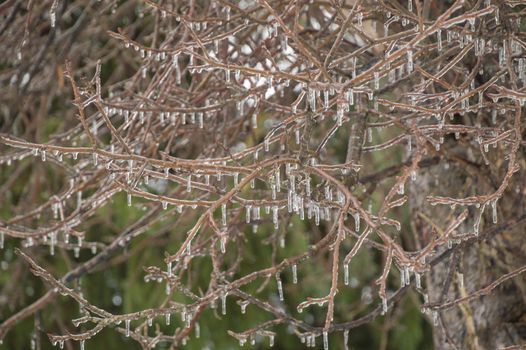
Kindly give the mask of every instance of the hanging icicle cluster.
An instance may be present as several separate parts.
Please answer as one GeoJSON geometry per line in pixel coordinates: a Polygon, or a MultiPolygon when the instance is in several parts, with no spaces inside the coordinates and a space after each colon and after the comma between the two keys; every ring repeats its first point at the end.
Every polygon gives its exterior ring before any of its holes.
{"type": "MultiPolygon", "coordinates": [[[[518,151],[522,141],[520,126],[526,94],[525,36],[519,35],[524,5],[480,3],[478,8],[468,8],[467,2],[460,1],[425,12],[411,0],[399,8],[382,1],[331,2],[243,1],[146,2],[136,4],[137,21],[145,21],[145,34],[125,27],[108,33],[115,54],[129,61],[125,64],[136,69],[134,75],[115,83],[105,75],[113,61],[105,56],[79,74],[76,61],[60,69],[60,79],[72,91],[73,105],[68,113],[79,122],[40,143],[14,133],[0,135],[2,172],[15,174],[27,159],[60,169],[64,185],[44,202],[0,222],[0,247],[45,247],[50,255],[72,252],[78,264],[71,277],[57,278],[39,266],[35,257],[19,251],[37,275],[58,291],[79,303],[83,315],[75,324],[87,324],[82,332],[49,336],[61,349],[66,341],[78,341],[81,347],[101,330],[110,326],[149,349],[160,343],[186,344],[192,331],[199,338],[199,318],[207,309],[219,306],[221,315],[232,313],[230,299],[238,301],[243,315],[249,305],[269,313],[274,319],[249,329],[228,332],[242,344],[266,337],[271,347],[277,334],[272,330],[287,322],[305,346],[314,347],[318,336],[327,350],[334,333],[342,333],[346,345],[355,324],[336,309],[339,296],[348,288],[363,287],[362,300],[373,318],[387,313],[410,285],[423,297],[424,309],[439,318],[440,301],[428,299],[425,280],[437,252],[481,234],[484,228],[498,223],[500,200],[524,173],[518,151]],[[155,237],[170,232],[163,265],[146,267],[145,281],[163,282],[167,297],[157,307],[126,314],[114,314],[94,306],[70,282],[85,273],[87,250],[97,257],[112,254],[147,236],[155,237]],[[432,189],[425,205],[450,207],[451,224],[419,248],[409,252],[398,237],[410,229],[399,216],[410,201],[410,188],[426,168],[452,161],[449,143],[469,145],[469,165],[481,158],[486,168],[496,161],[496,151],[506,152],[507,161],[492,168],[492,181],[500,184],[491,192],[453,198],[432,189]],[[119,234],[102,240],[88,229],[101,210],[118,204],[143,217],[119,234]],[[326,295],[291,301],[289,284],[313,283],[301,271],[329,255],[327,278],[314,279],[327,284],[326,295]],[[366,249],[378,250],[385,258],[376,280],[377,290],[364,301],[369,282],[357,280],[355,258],[366,249]],[[252,268],[244,246],[253,240],[272,253],[272,266],[247,272],[252,268]],[[192,285],[195,264],[205,264],[214,270],[208,285],[192,285]],[[312,325],[301,319],[312,305],[325,309],[323,321],[312,325]],[[242,288],[253,281],[276,280],[264,285],[269,294],[250,295],[242,288]],[[300,231],[309,248],[301,253],[287,246],[300,231]],[[166,335],[153,332],[153,322],[177,329],[166,335]],[[186,305],[171,301],[175,293],[189,297],[186,305]],[[400,278],[400,289],[394,290],[388,280],[400,278]]],[[[47,7],[50,29],[57,32],[71,20],[61,0],[53,0],[47,7]]],[[[103,0],[96,10],[112,19],[122,5],[103,0]]],[[[13,73],[11,83],[23,88],[32,77],[13,73]]],[[[31,44],[15,45],[20,57],[31,57],[31,44]]],[[[9,331],[10,324],[0,326],[0,339],[9,331]]]]}

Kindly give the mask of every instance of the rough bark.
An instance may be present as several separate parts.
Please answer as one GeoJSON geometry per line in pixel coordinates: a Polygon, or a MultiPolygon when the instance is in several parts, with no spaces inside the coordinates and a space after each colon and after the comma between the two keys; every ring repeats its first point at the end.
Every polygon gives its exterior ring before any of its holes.
{"type": "MultiPolygon", "coordinates": [[[[430,303],[449,301],[465,296],[485,287],[503,275],[526,264],[525,185],[524,166],[515,174],[503,196],[498,202],[498,224],[493,223],[491,206],[487,206],[480,225],[480,236],[486,236],[477,242],[473,240],[452,245],[452,254],[433,267],[426,280],[430,303]],[[499,225],[511,223],[513,227],[499,232],[499,225]],[[517,225],[513,220],[521,220],[517,225]]],[[[432,313],[428,313],[430,321],[436,323],[434,341],[436,349],[497,349],[526,343],[526,280],[522,274],[504,282],[487,295],[439,312],[438,319],[434,322],[432,313]]],[[[454,214],[458,214],[463,209],[444,206],[430,206],[426,201],[426,195],[458,197],[494,192],[502,179],[507,162],[504,152],[492,150],[491,166],[486,165],[469,147],[461,148],[454,141],[442,148],[453,147],[447,151],[449,156],[453,153],[458,159],[442,159],[438,165],[420,173],[416,181],[411,184],[412,219],[420,245],[427,244],[434,234],[446,228],[454,214]]],[[[461,233],[472,232],[475,218],[480,208],[470,207],[468,218],[459,229],[461,233]]],[[[442,254],[447,247],[435,255],[442,254]]]]}

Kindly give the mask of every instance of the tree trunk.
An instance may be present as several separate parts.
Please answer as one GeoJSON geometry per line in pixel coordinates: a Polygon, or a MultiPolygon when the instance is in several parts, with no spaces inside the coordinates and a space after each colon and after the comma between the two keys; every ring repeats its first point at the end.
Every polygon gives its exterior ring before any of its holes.
{"type": "MultiPolygon", "coordinates": [[[[427,275],[426,286],[430,304],[442,303],[464,297],[487,286],[505,274],[526,265],[525,180],[524,154],[519,147],[518,161],[521,169],[513,175],[503,195],[497,203],[498,224],[494,224],[492,206],[488,204],[481,219],[480,232],[477,238],[459,242],[453,242],[450,249],[446,246],[437,251],[435,257],[448,252],[445,258],[435,265],[427,275]]],[[[432,237],[440,234],[466,207],[451,208],[447,205],[431,206],[426,200],[427,195],[433,195],[457,198],[494,193],[503,180],[508,164],[505,157],[509,149],[491,147],[487,154],[490,165],[486,165],[479,149],[461,139],[457,141],[446,142],[438,153],[444,157],[438,165],[420,172],[415,182],[411,183],[411,215],[418,242],[422,247],[429,243],[432,237]]],[[[430,322],[435,323],[434,340],[436,349],[497,349],[526,343],[526,277],[518,275],[503,282],[485,296],[477,297],[436,313],[428,312],[430,322]]],[[[469,206],[467,218],[456,232],[462,234],[474,231],[475,221],[482,207],[469,206]]]]}

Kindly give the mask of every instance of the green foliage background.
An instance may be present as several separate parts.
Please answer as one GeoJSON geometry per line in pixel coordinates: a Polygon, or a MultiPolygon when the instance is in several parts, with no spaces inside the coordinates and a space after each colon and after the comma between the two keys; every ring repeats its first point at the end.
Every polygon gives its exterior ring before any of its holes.
{"type": "MultiPolygon", "coordinates": [[[[195,218],[196,213],[179,217],[172,211],[170,215],[133,241],[121,254],[108,261],[96,271],[75,282],[90,302],[113,313],[125,313],[156,306],[165,295],[164,285],[144,281],[144,266],[164,266],[163,258],[165,251],[174,252],[179,246],[181,237],[195,218]]],[[[410,291],[408,297],[373,322],[353,329],[350,333],[349,349],[388,349],[423,350],[432,348],[431,328],[419,309],[420,297],[410,291]]],[[[64,186],[66,177],[59,169],[36,158],[27,158],[13,165],[0,164],[0,184],[6,183],[12,176],[14,167],[21,170],[0,203],[0,218],[4,221],[43,203],[64,186]]],[[[29,349],[33,337],[42,349],[53,349],[45,333],[79,332],[84,326],[76,329],[70,321],[80,316],[78,305],[66,297],[58,296],[54,301],[35,316],[21,322],[9,332],[0,349],[29,349]]],[[[7,238],[5,248],[0,253],[0,322],[45,294],[49,287],[30,273],[26,264],[14,256],[14,248],[20,246],[20,241],[7,238]]],[[[233,297],[228,297],[227,316],[208,308],[200,319],[201,335],[199,339],[192,335],[185,349],[239,349],[238,341],[227,334],[227,330],[242,331],[270,319],[269,315],[249,305],[244,315],[233,297]]],[[[378,276],[382,257],[364,249],[350,266],[351,275],[356,281],[357,287],[347,287],[338,293],[336,311],[337,318],[352,320],[366,314],[379,303],[373,280],[378,276]],[[361,288],[371,288],[372,302],[364,307],[361,301],[363,292],[361,288]]],[[[65,131],[77,123],[68,87],[61,87],[59,78],[53,76],[46,88],[54,89],[52,101],[44,119],[39,121],[38,128],[31,130],[16,121],[17,109],[13,108],[10,113],[12,120],[2,119],[0,126],[16,135],[28,135],[39,142],[45,142],[54,134],[65,131]]],[[[79,228],[86,232],[86,237],[108,242],[142,215],[145,209],[155,204],[134,199],[134,207],[127,207],[125,194],[114,196],[112,202],[79,228]]],[[[92,64],[105,50],[115,45],[103,34],[105,30],[133,24],[136,35],[151,30],[153,19],[147,17],[139,19],[132,5],[130,9],[118,14],[114,22],[109,21],[110,14],[97,18],[94,14],[84,26],[101,26],[99,36],[78,39],[85,45],[84,56],[68,56],[79,70],[92,64]]],[[[286,310],[297,314],[296,306],[306,298],[325,295],[330,277],[328,258],[325,264],[304,263],[299,266],[299,285],[292,284],[290,273],[281,275],[284,284],[286,310]]],[[[239,276],[272,265],[272,247],[262,242],[274,233],[269,224],[260,227],[258,233],[246,232],[242,254],[245,260],[239,276]]],[[[280,230],[287,230],[286,247],[278,250],[280,259],[306,250],[323,235],[325,228],[296,218],[287,226],[281,224],[280,230]]],[[[70,252],[60,249],[52,256],[42,247],[25,250],[58,279],[79,262],[88,260],[92,256],[90,251],[82,251],[78,259],[70,252]]],[[[135,342],[110,328],[86,342],[86,349],[140,349],[135,342]]],[[[103,82],[110,84],[128,75],[137,67],[135,63],[124,56],[105,57],[103,64],[103,82]]],[[[400,147],[398,160],[381,152],[366,155],[364,161],[365,171],[378,171],[399,162],[405,151],[400,147]]],[[[300,349],[305,347],[286,325],[272,328],[277,333],[275,349],[300,349]]],[[[210,261],[204,258],[193,264],[191,276],[202,288],[206,288],[211,270],[210,261]]],[[[245,286],[244,291],[268,297],[278,303],[276,281],[271,277],[267,286],[260,291],[261,281],[245,286]]],[[[329,146],[333,153],[327,156],[345,159],[347,135],[345,130],[340,130],[329,146]]],[[[310,324],[322,324],[326,315],[323,308],[309,307],[301,316],[310,324]]],[[[402,218],[403,226],[398,239],[410,245],[412,235],[406,210],[398,209],[397,218],[402,218]]],[[[62,46],[58,42],[46,57],[46,64],[54,69],[63,65],[65,56],[58,56],[62,46]]],[[[155,326],[166,331],[181,326],[182,322],[173,316],[170,326],[166,326],[164,319],[155,319],[155,326]]],[[[2,91],[13,95],[13,101],[24,101],[28,96],[21,96],[15,87],[2,86],[2,91]]],[[[343,336],[333,334],[330,338],[330,349],[343,349],[343,336]]],[[[259,339],[255,345],[246,344],[245,348],[268,349],[268,339],[259,339]]],[[[74,23],[79,14],[73,10],[61,23],[65,27],[74,23]]],[[[380,132],[373,135],[375,144],[390,137],[380,132]]],[[[78,343],[66,343],[65,349],[78,349],[78,343]]],[[[375,209],[381,197],[373,198],[369,204],[375,209]]],[[[0,145],[2,153],[12,152],[10,148],[0,145]]],[[[174,301],[188,301],[182,296],[174,296],[174,301]]],[[[253,144],[259,140],[246,139],[246,145],[253,144]]],[[[390,187],[389,180],[377,186],[390,187]]],[[[229,245],[227,255],[237,248],[229,245]]],[[[36,96],[42,92],[29,92],[29,96],[36,96]]],[[[392,284],[394,289],[399,282],[393,278],[392,284]]],[[[322,340],[317,338],[317,348],[321,347],[322,340]]],[[[263,133],[264,115],[259,130],[263,133]]],[[[344,249],[351,249],[348,242],[344,249]]]]}
{"type": "MultiPolygon", "coordinates": [[[[113,313],[126,313],[157,306],[165,295],[164,285],[144,281],[144,266],[163,266],[164,251],[176,251],[180,242],[174,238],[186,231],[195,217],[189,215],[178,219],[169,217],[132,242],[124,251],[96,272],[84,276],[81,280],[81,290],[90,302],[113,313]],[[122,305],[115,305],[114,298],[122,300],[122,305]]],[[[353,329],[350,333],[349,349],[394,349],[415,350],[432,349],[431,329],[419,309],[420,297],[411,291],[408,297],[373,322],[353,329]]],[[[227,297],[227,316],[221,315],[220,311],[209,309],[204,312],[200,320],[201,336],[197,340],[193,335],[184,349],[239,349],[238,341],[227,334],[227,330],[242,331],[270,319],[268,315],[251,305],[247,307],[246,314],[242,314],[234,297],[227,297]]],[[[34,318],[30,318],[20,323],[7,336],[1,349],[24,349],[30,347],[30,336],[41,337],[42,349],[52,349],[45,333],[61,333],[66,329],[72,332],[83,330],[73,326],[70,321],[80,316],[78,305],[66,297],[60,296],[34,318]]],[[[379,304],[373,284],[381,269],[382,257],[370,250],[363,250],[350,265],[351,277],[356,280],[357,287],[347,287],[337,296],[336,313],[338,318],[351,320],[364,315],[379,304]],[[371,288],[372,302],[368,307],[361,306],[362,288],[371,288]]],[[[26,265],[15,257],[13,250],[20,242],[7,238],[5,249],[0,252],[2,270],[0,277],[3,298],[16,298],[3,305],[0,315],[2,320],[45,293],[49,287],[30,274],[26,265]]],[[[119,194],[91,220],[81,224],[88,236],[107,242],[141,216],[150,203],[134,199],[134,204],[130,209],[126,204],[126,194],[119,194]]],[[[24,160],[25,169],[10,191],[8,205],[2,206],[1,215],[4,220],[16,213],[16,206],[19,199],[24,197],[29,185],[39,180],[41,190],[35,200],[40,204],[61,187],[62,175],[36,158],[24,160]]],[[[299,284],[292,284],[291,273],[281,275],[284,287],[286,309],[298,314],[295,307],[307,297],[325,296],[330,278],[330,267],[327,260],[326,266],[309,262],[298,266],[299,284]]],[[[258,233],[247,232],[243,250],[244,264],[238,276],[272,265],[272,247],[261,242],[274,232],[270,225],[260,226],[258,233]]],[[[323,234],[324,227],[316,227],[313,223],[294,218],[287,228],[286,247],[279,250],[280,257],[291,256],[305,250],[323,234]]],[[[59,249],[52,258],[44,248],[28,249],[41,265],[49,269],[56,277],[60,277],[79,262],[89,259],[92,255],[90,251],[82,251],[78,260],[72,253],[59,249]]],[[[138,349],[137,343],[110,329],[105,330],[86,342],[86,349],[138,349]]],[[[278,332],[275,349],[299,349],[305,347],[286,325],[272,328],[278,332]]],[[[203,258],[193,265],[192,275],[204,289],[211,273],[210,259],[203,258]]],[[[323,308],[311,307],[303,311],[303,319],[312,324],[323,324],[325,314],[323,308]]],[[[396,159],[384,159],[379,152],[365,161],[369,167],[380,169],[396,163],[396,159]]],[[[276,281],[272,277],[267,286],[258,295],[266,295],[278,303],[276,281]]],[[[407,212],[400,211],[404,224],[399,239],[411,239],[407,212]]],[[[182,325],[181,321],[173,316],[170,326],[166,326],[164,319],[156,319],[156,326],[166,331],[182,325]]],[[[330,349],[343,349],[343,336],[330,335],[330,349]]],[[[259,339],[255,346],[245,344],[247,348],[268,349],[268,339],[259,339]]],[[[262,284],[258,281],[247,286],[244,291],[255,294],[262,284]]],[[[11,169],[3,164],[0,180],[6,181],[11,169]]],[[[51,134],[56,128],[57,122],[51,118],[45,129],[51,134]]],[[[173,301],[188,302],[185,297],[175,296],[173,301]]],[[[345,135],[340,135],[335,142],[343,142],[345,135]]],[[[227,253],[236,248],[228,245],[227,253]]],[[[374,208],[378,203],[374,200],[370,203],[374,208]]],[[[322,346],[318,337],[316,347],[322,346]]],[[[393,280],[393,289],[399,281],[393,280]]],[[[351,249],[348,242],[344,249],[351,249]]],[[[337,147],[342,153],[345,147],[337,147]]],[[[79,344],[70,344],[76,349],[79,344]]]]}

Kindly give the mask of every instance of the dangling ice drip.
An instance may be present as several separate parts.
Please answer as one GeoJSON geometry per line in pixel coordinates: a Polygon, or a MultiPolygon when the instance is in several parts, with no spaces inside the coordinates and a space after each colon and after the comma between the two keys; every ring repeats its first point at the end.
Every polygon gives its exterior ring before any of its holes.
{"type": "Polygon", "coordinates": [[[410,73],[412,72],[414,68],[413,57],[413,53],[411,49],[408,49],[407,54],[407,72],[410,73]]]}
{"type": "Polygon", "coordinates": [[[251,208],[253,208],[249,205],[248,204],[245,208],[246,216],[246,222],[247,224],[250,223],[251,217],[251,208]]]}
{"type": "MultiPolygon", "coordinates": [[[[480,224],[483,213],[487,204],[488,203],[483,203],[478,214],[476,215],[474,224],[473,228],[474,226],[475,235],[478,235],[479,233],[480,224]]],[[[480,206],[478,203],[477,206],[480,206]]]]}
{"type": "Polygon", "coordinates": [[[292,266],[292,275],[293,283],[296,284],[297,284],[298,280],[297,279],[297,266],[298,265],[294,264],[292,266]]]}
{"type": "Polygon", "coordinates": [[[276,273],[276,278],[278,290],[279,300],[282,301],[284,300],[283,290],[282,281],[281,281],[279,273],[276,273]]]}
{"type": "Polygon", "coordinates": [[[221,218],[222,226],[225,227],[227,226],[227,208],[225,203],[221,204],[221,218]]]}
{"type": "Polygon", "coordinates": [[[498,220],[497,209],[497,203],[498,199],[496,199],[491,202],[492,210],[492,220],[494,224],[496,224],[498,220]]]}
{"type": "Polygon", "coordinates": [[[50,19],[50,23],[52,28],[54,28],[56,24],[56,10],[58,6],[58,0],[54,0],[51,6],[50,13],[49,11],[50,19]]]}
{"type": "Polygon", "coordinates": [[[223,291],[221,295],[222,315],[226,315],[226,300],[228,293],[227,291],[223,291]]]}
{"type": "Polygon", "coordinates": [[[381,297],[382,305],[382,314],[386,314],[388,310],[388,307],[387,298],[384,296],[381,297]]]}
{"type": "Polygon", "coordinates": [[[275,229],[278,229],[279,227],[278,212],[278,208],[277,206],[273,206],[272,209],[272,214],[274,226],[275,229]]]}

